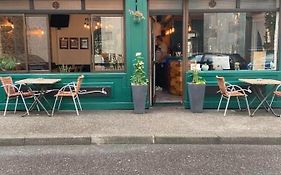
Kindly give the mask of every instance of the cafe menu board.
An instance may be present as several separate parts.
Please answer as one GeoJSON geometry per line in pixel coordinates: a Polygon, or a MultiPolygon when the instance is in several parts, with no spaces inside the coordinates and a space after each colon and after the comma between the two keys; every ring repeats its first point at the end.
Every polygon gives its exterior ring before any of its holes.
{"type": "Polygon", "coordinates": [[[265,68],[265,62],[266,52],[264,51],[254,51],[252,55],[253,69],[254,70],[264,70],[265,68]]]}
{"type": "Polygon", "coordinates": [[[213,59],[213,68],[216,70],[225,70],[230,69],[230,67],[229,56],[225,55],[217,55],[219,56],[214,56],[213,59]]]}

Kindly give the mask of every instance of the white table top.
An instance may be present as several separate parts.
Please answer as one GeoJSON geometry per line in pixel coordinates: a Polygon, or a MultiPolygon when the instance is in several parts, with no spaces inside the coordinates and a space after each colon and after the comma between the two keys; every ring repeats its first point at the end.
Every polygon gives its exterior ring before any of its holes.
{"type": "Polygon", "coordinates": [[[255,79],[239,79],[239,81],[250,84],[255,85],[277,85],[281,84],[281,81],[272,79],[262,79],[259,78],[255,79]]]}
{"type": "Polygon", "coordinates": [[[15,82],[18,84],[39,84],[43,85],[54,84],[60,81],[61,81],[61,79],[57,79],[41,78],[26,78],[28,79],[25,79],[21,80],[15,82]]]}

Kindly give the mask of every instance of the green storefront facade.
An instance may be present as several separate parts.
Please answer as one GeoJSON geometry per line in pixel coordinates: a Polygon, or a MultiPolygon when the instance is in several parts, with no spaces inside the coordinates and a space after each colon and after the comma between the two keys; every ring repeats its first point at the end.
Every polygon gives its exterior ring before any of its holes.
{"type": "MultiPolygon", "coordinates": [[[[144,57],[145,69],[150,82],[149,95],[147,99],[147,107],[154,105],[153,100],[155,85],[152,81],[154,80],[151,75],[153,74],[152,47],[151,20],[152,16],[181,16],[181,34],[182,52],[181,56],[182,76],[182,93],[181,100],[182,104],[185,108],[189,108],[189,102],[186,85],[191,79],[189,71],[190,55],[190,50],[188,44],[190,40],[188,32],[191,24],[189,17],[191,13],[201,15],[194,15],[195,22],[199,16],[205,20],[209,18],[208,14],[240,14],[245,14],[245,20],[254,17],[247,14],[256,14],[256,12],[274,12],[275,21],[274,36],[275,43],[273,47],[274,53],[276,57],[274,61],[274,69],[270,70],[266,69],[262,70],[216,70],[201,71],[200,75],[206,79],[207,83],[207,90],[204,104],[204,108],[216,108],[220,97],[216,92],[217,88],[216,75],[224,76],[228,82],[242,85],[238,80],[240,78],[271,78],[281,80],[280,67],[281,68],[279,38],[280,40],[279,0],[257,1],[259,0],[235,0],[231,1],[221,0],[205,0],[198,2],[195,0],[126,0],[118,1],[123,5],[120,9],[114,10],[116,2],[112,0],[110,2],[98,0],[71,0],[72,5],[79,4],[75,8],[71,5],[67,4],[64,0],[51,1],[33,0],[25,0],[25,5],[18,7],[17,3],[23,3],[19,1],[6,1],[0,2],[0,16],[5,17],[13,15],[18,16],[22,16],[25,22],[27,16],[46,16],[47,19],[56,14],[95,15],[120,16],[123,21],[123,46],[124,63],[121,70],[114,71],[103,71],[57,72],[51,71],[51,67],[46,71],[31,71],[29,66],[23,71],[1,71],[0,76],[12,76],[14,81],[26,78],[59,78],[63,80],[51,88],[56,89],[71,81],[75,81],[77,77],[82,73],[85,77],[82,86],[84,88],[107,88],[109,93],[105,96],[93,95],[81,95],[80,98],[83,109],[87,110],[124,109],[133,109],[130,80],[133,70],[134,59],[136,52],[141,52],[144,57]],[[130,13],[130,10],[142,12],[145,19],[136,23],[130,13]],[[92,8],[95,2],[100,6],[92,8]],[[248,6],[255,3],[255,7],[248,6]]],[[[235,33],[236,41],[237,45],[245,50],[246,46],[240,44],[243,39],[229,28],[229,33],[235,33]]],[[[2,88],[0,91],[0,110],[4,109],[5,101],[5,94],[2,88]]],[[[70,99],[62,102],[62,109],[73,109],[73,104],[70,99]]],[[[54,55],[52,45],[49,40],[47,46],[50,58],[54,55]]],[[[24,41],[25,44],[24,51],[29,52],[30,41],[24,41]]],[[[23,38],[28,38],[26,24],[24,24],[24,34],[23,38]]],[[[230,48],[234,53],[241,48],[234,46],[230,48]]],[[[94,40],[91,33],[87,43],[94,40]]],[[[93,54],[92,44],[89,44],[89,51],[93,54]]],[[[230,106],[236,108],[235,100],[230,106]]],[[[50,95],[49,99],[52,103],[54,98],[50,95]]],[[[83,38],[84,36],[72,36],[75,38],[83,38]]],[[[208,36],[204,31],[203,38],[208,36]]],[[[51,32],[51,27],[45,31],[51,32]]],[[[27,53],[27,60],[31,59],[27,53]]],[[[62,51],[75,51],[74,49],[62,51]]],[[[203,39],[204,43],[210,42],[203,39]]],[[[274,106],[279,106],[276,101],[274,106]]],[[[205,26],[205,22],[199,25],[205,26]]],[[[252,38],[249,43],[254,42],[252,38]]],[[[70,15],[70,20],[74,19],[70,15]]],[[[217,30],[216,38],[219,34],[217,30]]],[[[246,38],[244,43],[248,43],[246,38]]],[[[242,23],[243,19],[238,22],[242,23]]],[[[225,23],[229,24],[229,20],[225,23]]],[[[57,32],[61,32],[59,28],[57,32]]],[[[80,51],[82,43],[80,43],[80,51]]],[[[13,105],[10,105],[11,110],[13,105]]]]}

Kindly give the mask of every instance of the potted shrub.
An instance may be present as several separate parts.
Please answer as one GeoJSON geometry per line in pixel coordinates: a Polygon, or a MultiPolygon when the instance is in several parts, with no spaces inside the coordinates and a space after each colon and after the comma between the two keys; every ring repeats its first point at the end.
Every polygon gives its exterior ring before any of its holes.
{"type": "Polygon", "coordinates": [[[146,77],[144,69],[144,59],[139,51],[137,54],[136,52],[136,57],[134,65],[134,71],[132,76],[131,77],[132,95],[133,95],[134,111],[136,113],[144,113],[145,111],[145,106],[146,98],[147,94],[148,80],[146,77]]]}
{"type": "Polygon", "coordinates": [[[5,71],[14,70],[16,66],[17,65],[16,60],[13,56],[7,55],[1,55],[0,58],[0,71],[5,71]]]}
{"type": "Polygon", "coordinates": [[[191,111],[196,113],[203,112],[203,107],[205,92],[206,83],[204,79],[203,78],[199,76],[199,72],[198,69],[194,68],[196,69],[192,70],[192,82],[190,83],[188,83],[188,90],[190,106],[191,111]]]}

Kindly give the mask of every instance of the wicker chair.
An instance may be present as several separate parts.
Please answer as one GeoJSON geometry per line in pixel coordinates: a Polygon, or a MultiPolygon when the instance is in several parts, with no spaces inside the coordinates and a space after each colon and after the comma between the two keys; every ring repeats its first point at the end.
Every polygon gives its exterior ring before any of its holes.
{"type": "Polygon", "coordinates": [[[216,76],[217,81],[218,83],[219,89],[218,93],[219,91],[221,94],[220,102],[219,103],[217,110],[218,112],[220,109],[221,103],[223,98],[227,100],[227,102],[224,113],[224,116],[226,116],[226,114],[231,97],[236,97],[236,98],[238,105],[238,106],[241,111],[241,106],[240,104],[239,97],[244,97],[245,99],[248,112],[249,116],[251,116],[251,114],[248,101],[246,92],[251,93],[251,91],[248,87],[248,89],[242,89],[240,86],[236,85],[232,85],[226,82],[225,81],[224,77],[222,77],[216,76]]]}
{"type": "Polygon", "coordinates": [[[80,104],[79,94],[78,94],[80,90],[81,84],[84,77],[84,75],[82,75],[78,77],[77,82],[71,82],[61,88],[55,96],[56,97],[55,100],[54,105],[52,111],[52,116],[54,115],[54,111],[56,106],[56,103],[59,97],[60,97],[60,100],[58,106],[57,110],[58,109],[59,111],[63,97],[71,97],[73,101],[75,108],[77,116],[78,114],[79,116],[78,106],[77,108],[76,99],[78,104],[78,105],[81,111],[82,111],[81,102],[80,104]]]}
{"type": "Polygon", "coordinates": [[[6,94],[6,102],[4,112],[4,117],[6,114],[7,109],[9,102],[9,100],[15,98],[16,100],[14,111],[14,113],[16,113],[18,102],[19,96],[22,100],[27,113],[27,115],[29,115],[29,111],[26,104],[25,99],[26,98],[34,98],[34,94],[31,90],[24,92],[21,89],[22,85],[18,85],[20,86],[18,88],[13,82],[12,78],[10,77],[0,77],[2,85],[1,87],[3,87],[6,94]]]}

